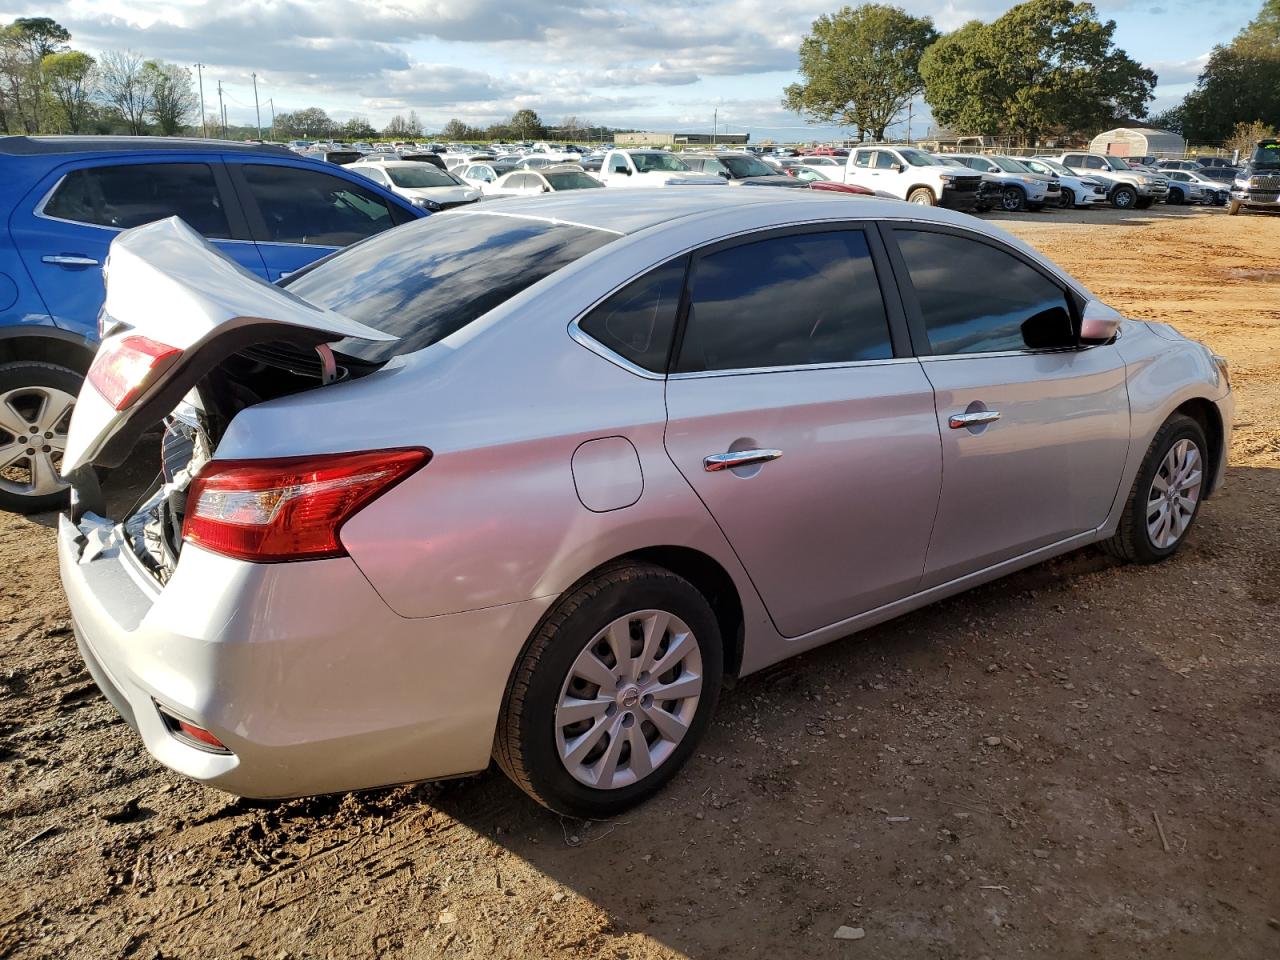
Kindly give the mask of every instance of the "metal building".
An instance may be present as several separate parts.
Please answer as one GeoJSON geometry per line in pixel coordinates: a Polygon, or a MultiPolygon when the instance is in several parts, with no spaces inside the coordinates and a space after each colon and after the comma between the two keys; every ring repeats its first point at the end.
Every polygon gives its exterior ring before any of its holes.
{"type": "Polygon", "coordinates": [[[1178,134],[1162,129],[1146,127],[1122,127],[1102,132],[1094,137],[1090,145],[1091,152],[1102,153],[1120,157],[1156,156],[1161,157],[1182,157],[1186,151],[1186,141],[1178,134]]]}

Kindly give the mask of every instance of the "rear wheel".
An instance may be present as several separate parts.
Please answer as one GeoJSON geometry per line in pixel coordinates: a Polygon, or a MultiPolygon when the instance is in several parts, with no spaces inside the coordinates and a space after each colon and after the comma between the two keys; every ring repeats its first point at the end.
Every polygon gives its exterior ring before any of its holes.
{"type": "Polygon", "coordinates": [[[1206,437],[1197,421],[1176,413],[1165,422],[1152,440],[1127,502],[1117,532],[1103,545],[1114,555],[1127,561],[1147,564],[1162,561],[1176,552],[1196,518],[1209,480],[1206,437]]]}
{"type": "Polygon", "coordinates": [[[22,361],[0,365],[0,509],[24,513],[61,509],[69,500],[69,486],[61,479],[60,470],[71,413],[83,379],[72,369],[44,362],[22,361]]]}
{"type": "Polygon", "coordinates": [[[708,602],[691,583],[665,569],[646,564],[622,564],[606,568],[564,596],[545,619],[517,664],[496,728],[494,756],[505,773],[536,800],[557,813],[587,817],[611,816],[649,797],[671,779],[687,759],[710,721],[721,685],[723,656],[718,624],[708,602]]]}
{"type": "Polygon", "coordinates": [[[1111,194],[1111,202],[1114,207],[1120,209],[1130,209],[1134,207],[1137,200],[1137,193],[1132,187],[1124,186],[1119,186],[1111,194]]]}
{"type": "Polygon", "coordinates": [[[936,205],[936,200],[932,191],[926,187],[918,187],[908,194],[907,201],[911,203],[931,206],[936,205]]]}

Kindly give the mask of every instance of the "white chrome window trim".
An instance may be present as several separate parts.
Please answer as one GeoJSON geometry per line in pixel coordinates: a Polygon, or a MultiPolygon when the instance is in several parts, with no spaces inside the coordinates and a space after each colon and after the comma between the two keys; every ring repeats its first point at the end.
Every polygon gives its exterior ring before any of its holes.
{"type": "Polygon", "coordinates": [[[686,380],[718,377],[741,376],[821,370],[833,370],[918,363],[921,358],[913,357],[893,357],[880,359],[843,361],[809,364],[797,364],[765,367],[739,368],[722,370],[678,372],[667,375],[669,380],[686,380]]]}
{"type": "Polygon", "coordinates": [[[668,378],[665,374],[657,373],[643,368],[617,353],[582,331],[576,319],[568,327],[569,336],[575,341],[603,359],[637,376],[650,380],[663,380],[668,378]]]}

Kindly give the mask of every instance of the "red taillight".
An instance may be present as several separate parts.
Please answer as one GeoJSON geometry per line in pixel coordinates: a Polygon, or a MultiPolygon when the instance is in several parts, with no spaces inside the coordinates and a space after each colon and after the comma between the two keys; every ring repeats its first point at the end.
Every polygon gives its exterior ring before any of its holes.
{"type": "Polygon", "coordinates": [[[132,335],[123,338],[120,342],[99,352],[89,371],[88,380],[103,397],[119,412],[132,405],[142,392],[161,373],[173,364],[182,353],[180,349],[140,336],[132,335]]]}
{"type": "Polygon", "coordinates": [[[338,536],[343,523],[366,505],[430,460],[430,450],[412,448],[275,459],[208,462],[190,484],[182,538],[217,553],[254,562],[279,562],[347,555],[338,536]]]}
{"type": "Polygon", "coordinates": [[[227,749],[223,743],[209,731],[182,720],[178,720],[177,724],[180,732],[201,743],[218,750],[226,751],[227,749]]]}

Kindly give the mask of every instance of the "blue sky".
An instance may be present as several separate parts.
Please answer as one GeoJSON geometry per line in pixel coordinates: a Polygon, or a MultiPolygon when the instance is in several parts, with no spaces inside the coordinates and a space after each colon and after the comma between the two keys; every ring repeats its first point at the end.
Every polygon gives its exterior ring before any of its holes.
{"type": "MultiPolygon", "coordinates": [[[[718,109],[720,129],[783,140],[831,138],[841,131],[809,124],[779,106],[782,89],[795,80],[796,48],[815,17],[839,5],[805,0],[686,0],[680,4],[625,5],[596,0],[79,0],[66,0],[36,9],[11,9],[4,17],[50,15],[72,30],[74,45],[87,50],[126,49],[183,64],[203,63],[206,104],[216,111],[216,83],[221,79],[231,122],[254,122],[252,73],[256,72],[264,125],[269,122],[268,97],[279,111],[318,105],[340,119],[360,113],[381,127],[394,114],[414,109],[429,130],[455,117],[484,126],[526,106],[553,122],[570,115],[595,123],[660,130],[709,131],[718,109]]],[[[1204,6],[1187,0],[1110,0],[1096,4],[1102,17],[1115,20],[1117,45],[1161,75],[1153,112],[1173,104],[1189,89],[1213,45],[1227,41],[1258,12],[1255,2],[1204,6]]],[[[913,0],[902,5],[914,15],[930,15],[941,30],[952,29],[971,19],[993,20],[1011,5],[997,0],[913,0]]],[[[928,125],[927,107],[918,102],[913,134],[922,135],[928,125]]]]}

